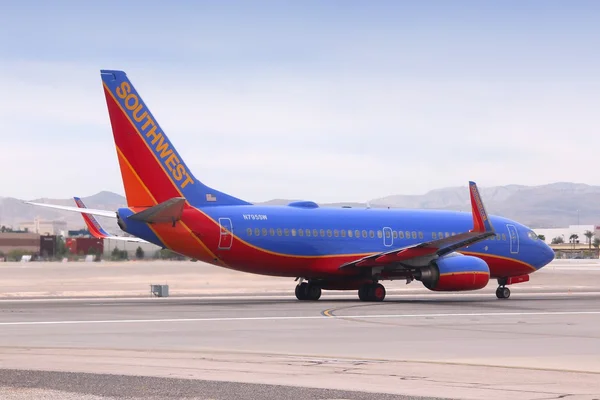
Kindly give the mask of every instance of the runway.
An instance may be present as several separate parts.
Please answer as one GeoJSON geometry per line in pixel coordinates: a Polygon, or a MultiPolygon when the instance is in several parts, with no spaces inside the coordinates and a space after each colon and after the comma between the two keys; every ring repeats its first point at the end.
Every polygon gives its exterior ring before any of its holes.
{"type": "Polygon", "coordinates": [[[214,399],[229,398],[290,398],[343,399],[390,398],[535,399],[600,399],[600,284],[600,269],[540,271],[540,281],[515,286],[510,300],[496,300],[493,285],[475,293],[439,294],[427,291],[394,292],[382,303],[361,303],[353,293],[326,292],[318,302],[299,302],[290,294],[263,294],[211,295],[158,298],[59,298],[0,301],[0,366],[29,372],[0,371],[0,398],[22,399],[18,393],[51,393],[62,390],[60,398],[76,395],[116,397],[120,394],[138,398],[182,398],[214,399]],[[76,375],[33,374],[33,370],[71,372],[76,375]],[[94,378],[87,378],[81,373],[94,373],[94,378]],[[100,375],[117,373],[118,377],[100,375]],[[115,384],[100,384],[112,380],[115,384]]]}

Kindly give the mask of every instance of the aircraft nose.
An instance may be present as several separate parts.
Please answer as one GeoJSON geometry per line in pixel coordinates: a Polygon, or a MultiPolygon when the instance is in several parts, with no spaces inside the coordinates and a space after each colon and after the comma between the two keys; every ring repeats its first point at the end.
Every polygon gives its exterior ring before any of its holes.
{"type": "Polygon", "coordinates": [[[543,242],[541,244],[542,246],[541,253],[541,257],[542,264],[538,267],[540,268],[546,265],[555,259],[555,251],[547,244],[543,242]]]}

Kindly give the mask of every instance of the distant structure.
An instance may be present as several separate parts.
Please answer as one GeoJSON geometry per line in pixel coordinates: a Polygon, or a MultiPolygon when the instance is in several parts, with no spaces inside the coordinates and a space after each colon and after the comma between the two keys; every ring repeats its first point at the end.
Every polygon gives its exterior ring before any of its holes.
{"type": "Polygon", "coordinates": [[[150,243],[126,242],[118,240],[114,240],[109,238],[104,239],[104,244],[103,253],[106,258],[111,255],[115,248],[121,250],[125,250],[128,254],[129,258],[134,258],[137,248],[141,247],[144,252],[146,258],[152,258],[156,252],[163,248],[157,245],[150,243]]]}
{"type": "Polygon", "coordinates": [[[67,224],[65,221],[49,220],[44,220],[37,218],[32,222],[25,222],[20,224],[20,229],[25,230],[31,233],[35,233],[39,235],[49,235],[66,236],[67,230],[67,224]]]}
{"type": "Polygon", "coordinates": [[[587,231],[591,232],[595,235],[590,239],[592,244],[595,238],[600,238],[600,225],[570,225],[569,227],[563,228],[554,228],[532,229],[538,235],[543,235],[546,243],[551,244],[553,239],[560,237],[565,244],[573,243],[571,244],[588,244],[588,238],[584,235],[587,231]],[[572,235],[577,235],[575,243],[570,239],[572,235]]]}
{"type": "Polygon", "coordinates": [[[40,251],[41,243],[41,237],[39,234],[31,233],[22,233],[6,232],[4,233],[0,233],[0,253],[5,255],[16,250],[21,250],[25,252],[37,253],[40,251]]]}

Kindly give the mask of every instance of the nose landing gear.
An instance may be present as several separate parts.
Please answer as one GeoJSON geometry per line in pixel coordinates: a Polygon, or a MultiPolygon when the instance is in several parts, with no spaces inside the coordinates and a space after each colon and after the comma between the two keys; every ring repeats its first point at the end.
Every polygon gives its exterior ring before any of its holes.
{"type": "Polygon", "coordinates": [[[498,299],[508,299],[510,296],[510,289],[504,286],[499,286],[496,291],[496,295],[498,299]]]}
{"type": "Polygon", "coordinates": [[[499,286],[496,291],[496,295],[498,299],[508,299],[510,296],[510,289],[505,286],[509,283],[510,285],[509,278],[499,278],[498,281],[499,286]]]}

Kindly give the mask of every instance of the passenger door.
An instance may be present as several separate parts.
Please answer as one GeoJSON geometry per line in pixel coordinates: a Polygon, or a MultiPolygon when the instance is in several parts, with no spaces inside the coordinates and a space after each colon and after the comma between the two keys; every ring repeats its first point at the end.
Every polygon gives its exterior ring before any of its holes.
{"type": "Polygon", "coordinates": [[[519,252],[519,241],[518,232],[515,226],[511,224],[507,224],[508,234],[509,232],[510,249],[510,253],[514,254],[518,254],[519,252]]]}
{"type": "Polygon", "coordinates": [[[218,248],[221,250],[228,250],[231,248],[233,240],[233,232],[232,223],[230,218],[219,218],[220,234],[218,248]]]}
{"type": "Polygon", "coordinates": [[[389,227],[384,227],[383,230],[383,237],[384,245],[388,247],[393,245],[393,240],[392,229],[389,227]]]}

